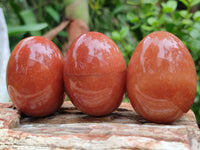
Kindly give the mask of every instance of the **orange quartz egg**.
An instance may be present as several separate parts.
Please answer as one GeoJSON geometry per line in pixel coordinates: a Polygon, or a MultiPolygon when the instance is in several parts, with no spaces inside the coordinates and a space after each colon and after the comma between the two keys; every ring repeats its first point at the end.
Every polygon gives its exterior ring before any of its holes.
{"type": "Polygon", "coordinates": [[[181,41],[181,40],[172,34],[168,32],[163,31],[159,31],[150,34],[145,37],[139,44],[136,48],[132,56],[128,67],[127,76],[127,93],[131,103],[136,112],[146,119],[153,122],[160,123],[169,123],[174,121],[179,118],[190,109],[193,103],[195,97],[196,91],[196,72],[194,63],[189,51],[181,41]]]}
{"type": "Polygon", "coordinates": [[[7,87],[11,100],[17,108],[20,111],[27,115],[35,117],[41,117],[46,116],[54,112],[59,109],[63,102],[64,98],[63,70],[63,63],[64,59],[61,53],[54,43],[47,39],[43,37],[37,36],[26,38],[19,42],[12,52],[7,67],[7,87]]]}
{"type": "Polygon", "coordinates": [[[98,32],[88,32],[80,36],[72,43],[67,52],[65,57],[64,64],[64,79],[65,87],[67,94],[74,105],[80,110],[85,113],[89,115],[96,116],[101,116],[109,114],[113,111],[119,106],[122,101],[123,96],[125,91],[126,77],[126,66],[125,61],[122,54],[117,46],[110,38],[103,34],[98,32]]]}

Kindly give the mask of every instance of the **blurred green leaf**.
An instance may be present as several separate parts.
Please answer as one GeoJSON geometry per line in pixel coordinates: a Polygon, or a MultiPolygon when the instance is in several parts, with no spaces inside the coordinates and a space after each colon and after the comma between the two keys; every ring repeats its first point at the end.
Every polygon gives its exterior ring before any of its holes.
{"type": "Polygon", "coordinates": [[[181,15],[180,16],[184,18],[188,13],[187,10],[182,10],[180,11],[177,12],[181,15]]]}
{"type": "Polygon", "coordinates": [[[151,17],[147,19],[147,23],[152,26],[154,26],[158,23],[158,19],[155,18],[155,17],[151,17]]]}
{"type": "Polygon", "coordinates": [[[160,13],[160,9],[159,8],[154,6],[156,4],[147,4],[142,7],[144,15],[146,16],[144,17],[148,17],[158,15],[160,13]]]}
{"type": "Polygon", "coordinates": [[[195,22],[193,25],[194,28],[199,29],[200,29],[200,22],[195,22]]]}
{"type": "Polygon", "coordinates": [[[126,15],[125,14],[121,14],[117,16],[117,17],[121,24],[126,24],[127,19],[126,21],[126,15]]]}
{"type": "MultiPolygon", "coordinates": [[[[26,25],[30,25],[37,24],[37,21],[33,12],[30,8],[29,10],[24,10],[20,12],[20,16],[21,16],[25,24],[26,25]]],[[[37,36],[35,35],[40,36],[41,34],[42,33],[38,30],[33,32],[30,30],[29,30],[31,35],[33,36],[37,36]]]]}
{"type": "Polygon", "coordinates": [[[130,12],[127,14],[127,19],[132,23],[138,22],[139,20],[139,18],[134,14],[130,12]]]}
{"type": "Polygon", "coordinates": [[[129,101],[128,97],[125,97],[123,102],[128,103],[129,101]]]}
{"type": "Polygon", "coordinates": [[[132,52],[133,48],[133,46],[129,44],[125,46],[126,51],[128,52],[132,52]]]}
{"type": "Polygon", "coordinates": [[[143,3],[146,4],[154,4],[158,2],[158,0],[143,0],[143,3]]]}
{"type": "Polygon", "coordinates": [[[177,1],[171,0],[170,0],[165,3],[161,3],[161,4],[163,8],[163,12],[167,13],[171,13],[174,12],[177,7],[177,1]]]}
{"type": "Polygon", "coordinates": [[[122,5],[122,6],[115,8],[113,12],[112,11],[112,15],[114,15],[120,12],[123,12],[127,10],[128,9],[130,9],[126,6],[122,5]]]}
{"type": "Polygon", "coordinates": [[[23,21],[20,15],[20,11],[22,10],[19,4],[12,0],[10,0],[8,1],[11,7],[18,18],[21,24],[23,23],[23,21]]]}
{"type": "Polygon", "coordinates": [[[200,3],[200,0],[193,0],[191,4],[189,5],[192,7],[200,3]]]}
{"type": "Polygon", "coordinates": [[[187,25],[194,23],[189,19],[183,19],[182,22],[182,24],[187,25]]]}
{"type": "Polygon", "coordinates": [[[200,44],[199,39],[191,39],[193,40],[189,42],[191,43],[189,43],[191,48],[194,50],[192,51],[191,52],[193,56],[194,61],[196,59],[198,59],[199,56],[198,55],[200,52],[200,48],[199,50],[200,44]],[[196,57],[197,58],[195,58],[195,57],[196,57]]]}
{"type": "Polygon", "coordinates": [[[67,37],[67,35],[66,31],[61,31],[57,34],[60,36],[67,37]]]}
{"type": "Polygon", "coordinates": [[[187,0],[178,0],[181,2],[182,2],[187,8],[189,4],[187,0]]]}
{"type": "Polygon", "coordinates": [[[120,41],[121,40],[120,35],[120,33],[116,31],[113,31],[111,35],[111,38],[114,40],[116,40],[120,41]]]}
{"type": "MultiPolygon", "coordinates": [[[[200,94],[200,85],[197,85],[197,93],[200,94]]],[[[200,100],[199,99],[199,101],[200,101],[200,100]]]]}
{"type": "Polygon", "coordinates": [[[195,29],[193,29],[190,33],[190,34],[192,37],[193,38],[198,38],[200,33],[199,30],[195,29]]]}
{"type": "Polygon", "coordinates": [[[8,30],[9,36],[12,35],[19,33],[23,33],[31,31],[38,31],[43,29],[47,27],[49,25],[46,23],[39,23],[37,24],[24,25],[18,26],[8,26],[8,30]]]}
{"type": "Polygon", "coordinates": [[[139,5],[140,4],[140,0],[128,0],[127,3],[127,4],[132,5],[139,5]]]}
{"type": "Polygon", "coordinates": [[[64,5],[69,5],[75,2],[73,1],[75,0],[64,0],[62,1],[66,4],[64,5]]]}
{"type": "Polygon", "coordinates": [[[129,31],[129,28],[127,27],[123,27],[120,31],[120,38],[122,39],[126,37],[129,31]]]}
{"type": "Polygon", "coordinates": [[[53,19],[58,23],[60,22],[60,16],[58,12],[51,6],[45,6],[44,10],[45,8],[45,10],[52,18],[53,19]]]}
{"type": "Polygon", "coordinates": [[[200,21],[200,11],[197,11],[195,12],[193,17],[194,21],[200,21]]]}
{"type": "Polygon", "coordinates": [[[153,27],[145,25],[143,25],[140,27],[144,30],[148,31],[152,31],[153,29],[153,27]]]}
{"type": "Polygon", "coordinates": [[[138,24],[136,24],[129,29],[134,30],[140,27],[140,26],[139,22],[138,24]]]}

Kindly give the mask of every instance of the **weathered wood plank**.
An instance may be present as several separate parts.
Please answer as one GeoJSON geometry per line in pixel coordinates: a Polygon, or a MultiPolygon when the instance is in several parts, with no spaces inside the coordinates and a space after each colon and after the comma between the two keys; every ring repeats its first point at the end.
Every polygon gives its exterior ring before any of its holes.
{"type": "Polygon", "coordinates": [[[50,149],[145,149],[152,150],[161,149],[168,150],[166,149],[195,150],[200,150],[200,132],[197,126],[194,114],[191,110],[181,118],[175,122],[170,124],[155,124],[145,120],[134,111],[129,103],[124,103],[114,112],[110,115],[102,117],[92,117],[82,113],[73,106],[70,102],[66,102],[59,111],[50,116],[42,118],[33,118],[24,116],[20,116],[16,109],[13,109],[11,103],[4,104],[0,104],[0,149],[50,149]]]}

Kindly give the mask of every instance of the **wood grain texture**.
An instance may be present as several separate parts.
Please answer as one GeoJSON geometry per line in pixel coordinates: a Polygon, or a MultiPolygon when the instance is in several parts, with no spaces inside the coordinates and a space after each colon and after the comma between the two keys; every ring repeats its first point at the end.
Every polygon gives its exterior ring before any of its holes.
{"type": "Polygon", "coordinates": [[[27,150],[36,149],[42,150],[49,149],[99,149],[127,149],[164,150],[178,149],[183,150],[200,150],[200,132],[197,126],[194,114],[191,110],[178,120],[170,124],[156,124],[145,120],[134,111],[129,103],[124,103],[115,111],[110,115],[102,117],[92,117],[82,113],[78,110],[69,102],[65,102],[60,110],[52,115],[44,118],[33,118],[22,115],[15,109],[13,108],[11,103],[0,104],[0,149],[29,149],[27,150]]]}

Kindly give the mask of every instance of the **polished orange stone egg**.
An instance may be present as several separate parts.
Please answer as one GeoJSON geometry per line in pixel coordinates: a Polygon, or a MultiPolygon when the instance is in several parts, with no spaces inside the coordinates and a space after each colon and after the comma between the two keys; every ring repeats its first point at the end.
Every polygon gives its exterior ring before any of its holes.
{"type": "Polygon", "coordinates": [[[63,63],[64,59],[61,53],[54,43],[47,39],[39,36],[29,37],[24,39],[19,43],[17,45],[12,52],[7,67],[7,87],[9,95],[12,101],[19,111],[20,111],[27,115],[35,117],[41,117],[49,115],[53,113],[60,108],[63,102],[64,98],[63,70],[63,63]]]}
{"type": "Polygon", "coordinates": [[[127,76],[127,93],[131,103],[136,112],[144,118],[153,122],[162,123],[167,123],[172,122],[179,118],[190,109],[193,103],[195,97],[196,91],[196,72],[194,63],[190,53],[184,44],[177,37],[170,33],[163,31],[157,31],[159,32],[154,32],[146,36],[139,44],[136,48],[132,56],[128,67],[127,76]]]}
{"type": "Polygon", "coordinates": [[[126,77],[126,64],[122,54],[117,46],[110,38],[103,34],[98,32],[88,32],[80,36],[72,43],[67,52],[65,57],[64,64],[64,81],[67,94],[74,105],[80,110],[85,113],[89,115],[96,116],[101,116],[109,114],[113,111],[119,106],[122,101],[123,96],[125,91],[126,77]]]}

